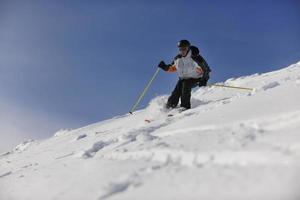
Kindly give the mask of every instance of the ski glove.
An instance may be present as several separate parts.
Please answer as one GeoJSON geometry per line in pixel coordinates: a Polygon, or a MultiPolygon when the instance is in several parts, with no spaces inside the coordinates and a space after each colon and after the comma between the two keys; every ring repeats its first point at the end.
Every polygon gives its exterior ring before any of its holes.
{"type": "Polygon", "coordinates": [[[164,63],[166,62],[162,61],[158,64],[158,68],[160,68],[164,70],[165,71],[167,71],[169,67],[170,66],[164,63]]]}

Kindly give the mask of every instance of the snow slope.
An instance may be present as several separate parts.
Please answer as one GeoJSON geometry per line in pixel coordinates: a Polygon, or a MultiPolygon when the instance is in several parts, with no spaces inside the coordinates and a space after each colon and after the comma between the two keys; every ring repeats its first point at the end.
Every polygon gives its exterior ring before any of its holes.
{"type": "Polygon", "coordinates": [[[152,100],[147,108],[138,111],[133,115],[124,115],[74,130],[60,130],[53,137],[43,141],[30,140],[18,145],[15,149],[0,156],[0,200],[22,200],[51,199],[62,200],[141,199],[158,199],[253,200],[300,200],[300,61],[298,63],[274,72],[229,79],[223,84],[255,88],[253,92],[215,87],[208,87],[197,89],[192,94],[192,109],[169,118],[162,106],[167,97],[163,95],[152,100]],[[149,119],[152,123],[146,123],[144,119],[149,119]]]}

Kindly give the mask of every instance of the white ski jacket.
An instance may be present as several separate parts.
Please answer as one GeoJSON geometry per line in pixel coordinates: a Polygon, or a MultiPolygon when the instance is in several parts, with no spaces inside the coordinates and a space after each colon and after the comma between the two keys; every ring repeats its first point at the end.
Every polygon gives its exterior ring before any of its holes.
{"type": "Polygon", "coordinates": [[[177,71],[178,75],[181,79],[195,78],[196,79],[201,78],[203,74],[199,73],[199,71],[200,66],[192,59],[191,55],[191,51],[189,51],[187,55],[184,58],[183,56],[176,59],[173,66],[173,67],[177,68],[172,71],[177,71]],[[198,68],[198,70],[196,69],[198,68]]]}

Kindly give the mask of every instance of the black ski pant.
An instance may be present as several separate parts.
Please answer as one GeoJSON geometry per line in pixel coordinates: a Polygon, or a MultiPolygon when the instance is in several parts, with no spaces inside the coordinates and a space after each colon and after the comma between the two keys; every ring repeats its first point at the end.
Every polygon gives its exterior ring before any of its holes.
{"type": "Polygon", "coordinates": [[[191,100],[191,91],[193,87],[197,86],[197,82],[199,82],[199,79],[195,79],[191,78],[189,79],[179,79],[170,97],[168,98],[167,107],[175,108],[178,104],[179,102],[179,98],[181,101],[181,103],[180,107],[183,107],[187,109],[190,109],[191,107],[190,98],[191,100]]]}

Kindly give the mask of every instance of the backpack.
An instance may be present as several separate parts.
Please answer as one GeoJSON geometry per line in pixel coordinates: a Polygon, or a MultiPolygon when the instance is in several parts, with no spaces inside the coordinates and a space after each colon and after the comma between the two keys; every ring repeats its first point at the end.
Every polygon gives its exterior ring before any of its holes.
{"type": "Polygon", "coordinates": [[[199,87],[204,86],[206,86],[209,79],[209,74],[211,71],[210,67],[209,66],[205,60],[200,54],[200,53],[199,49],[195,46],[190,46],[190,49],[192,53],[192,59],[202,68],[204,72],[203,77],[202,76],[199,80],[199,87]]]}

